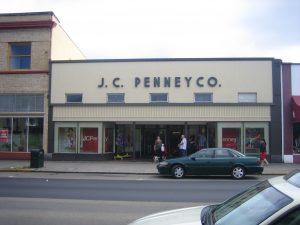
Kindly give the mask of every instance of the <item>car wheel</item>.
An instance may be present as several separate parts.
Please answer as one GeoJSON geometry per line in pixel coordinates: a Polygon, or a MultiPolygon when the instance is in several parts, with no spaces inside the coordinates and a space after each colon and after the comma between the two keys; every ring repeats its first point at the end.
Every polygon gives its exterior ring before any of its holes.
{"type": "Polygon", "coordinates": [[[234,179],[242,179],[245,175],[246,173],[244,167],[240,166],[236,166],[232,169],[231,174],[234,179]]]}
{"type": "Polygon", "coordinates": [[[179,178],[183,178],[185,174],[185,170],[184,170],[183,166],[179,165],[175,165],[172,169],[172,173],[173,177],[179,179],[179,178]]]}

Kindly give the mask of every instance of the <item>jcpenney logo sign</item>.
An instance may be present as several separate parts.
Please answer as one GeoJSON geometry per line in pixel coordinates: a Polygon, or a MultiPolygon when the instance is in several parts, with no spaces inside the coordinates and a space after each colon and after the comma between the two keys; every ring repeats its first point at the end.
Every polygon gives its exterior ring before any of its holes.
{"type": "MultiPolygon", "coordinates": [[[[163,87],[164,88],[169,88],[173,87],[178,88],[184,87],[189,88],[193,84],[200,88],[207,86],[212,87],[221,87],[221,85],[217,79],[217,78],[212,76],[206,77],[202,76],[194,77],[188,76],[182,77],[178,76],[174,77],[170,77],[164,76],[166,77],[155,76],[157,77],[135,77],[133,80],[134,87],[137,88],[141,87],[148,88],[152,87],[157,88],[163,87]]],[[[111,86],[117,88],[122,88],[124,87],[124,83],[122,81],[120,77],[111,78],[110,81],[106,78],[101,77],[98,86],[100,88],[107,88],[111,86]]]]}

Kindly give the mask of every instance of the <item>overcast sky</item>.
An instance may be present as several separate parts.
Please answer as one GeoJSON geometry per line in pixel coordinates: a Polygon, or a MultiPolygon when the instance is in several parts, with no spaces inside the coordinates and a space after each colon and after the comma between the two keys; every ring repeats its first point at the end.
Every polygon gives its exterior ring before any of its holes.
{"type": "Polygon", "coordinates": [[[53,11],[60,21],[62,26],[69,35],[86,56],[91,59],[122,58],[208,58],[231,57],[273,57],[288,62],[300,63],[300,0],[0,0],[0,13],[48,11],[53,11]]]}

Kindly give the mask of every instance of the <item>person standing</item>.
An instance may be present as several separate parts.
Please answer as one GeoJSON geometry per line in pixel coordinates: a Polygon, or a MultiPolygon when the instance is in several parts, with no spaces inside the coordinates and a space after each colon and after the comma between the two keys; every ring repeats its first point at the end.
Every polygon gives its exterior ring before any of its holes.
{"type": "Polygon", "coordinates": [[[181,158],[182,157],[187,155],[187,141],[184,135],[182,133],[181,137],[181,141],[178,145],[181,158]]]}
{"type": "Polygon", "coordinates": [[[260,144],[260,158],[261,166],[265,165],[269,165],[269,163],[266,158],[267,156],[266,147],[266,143],[265,139],[261,139],[260,144]]]}
{"type": "Polygon", "coordinates": [[[157,136],[157,137],[154,144],[154,148],[155,156],[157,156],[159,161],[159,163],[162,159],[162,153],[161,149],[162,145],[162,141],[160,137],[161,136],[157,136]]]}

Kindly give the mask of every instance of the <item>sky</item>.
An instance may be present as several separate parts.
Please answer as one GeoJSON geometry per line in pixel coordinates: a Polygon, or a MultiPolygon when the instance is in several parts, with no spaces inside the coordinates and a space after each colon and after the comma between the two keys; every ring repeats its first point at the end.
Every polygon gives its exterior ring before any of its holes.
{"type": "Polygon", "coordinates": [[[59,20],[63,28],[88,59],[117,59],[140,58],[213,58],[268,57],[281,59],[285,62],[300,63],[300,0],[294,0],[0,0],[0,13],[28,12],[53,11],[59,20]]]}

